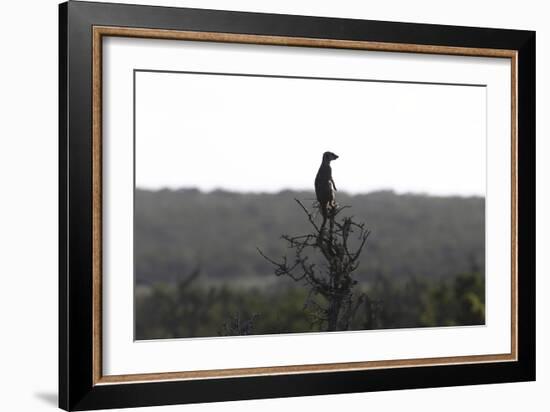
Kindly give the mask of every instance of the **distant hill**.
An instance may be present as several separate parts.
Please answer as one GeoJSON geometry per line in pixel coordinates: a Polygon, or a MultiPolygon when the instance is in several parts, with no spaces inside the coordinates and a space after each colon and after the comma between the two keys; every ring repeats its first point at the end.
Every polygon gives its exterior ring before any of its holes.
{"type": "MultiPolygon", "coordinates": [[[[193,189],[149,191],[137,189],[135,195],[135,269],[137,283],[143,285],[180,279],[200,266],[203,278],[235,285],[253,279],[269,281],[275,278],[271,266],[259,256],[256,247],[260,248],[267,254],[276,258],[286,254],[285,243],[279,238],[283,234],[302,234],[308,229],[308,223],[294,199],[299,197],[308,207],[313,204],[314,194],[310,192],[283,191],[275,194],[243,193],[216,191],[206,193],[193,189]]],[[[420,195],[396,194],[388,190],[353,196],[338,192],[337,197],[338,204],[351,206],[345,214],[355,216],[357,221],[364,221],[372,231],[359,268],[359,279],[367,281],[375,276],[385,276],[395,279],[414,277],[445,278],[474,270],[483,270],[485,250],[484,197],[439,197],[420,195]]]]}

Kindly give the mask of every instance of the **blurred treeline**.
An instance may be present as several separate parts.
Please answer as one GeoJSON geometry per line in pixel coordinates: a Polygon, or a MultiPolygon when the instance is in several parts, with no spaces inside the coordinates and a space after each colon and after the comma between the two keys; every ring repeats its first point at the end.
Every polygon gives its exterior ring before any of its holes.
{"type": "MultiPolygon", "coordinates": [[[[319,331],[318,327],[312,320],[304,306],[308,290],[300,287],[235,289],[212,286],[207,288],[189,285],[184,281],[173,284],[158,284],[139,293],[136,299],[136,339],[145,339],[257,334],[268,334],[319,331]]],[[[360,308],[352,325],[352,330],[471,325],[485,324],[485,298],[484,277],[479,273],[469,273],[443,280],[432,281],[425,279],[412,278],[408,280],[393,282],[384,277],[374,280],[372,287],[364,288],[370,300],[360,308]]]]}
{"type": "MultiPolygon", "coordinates": [[[[274,276],[273,269],[256,251],[257,246],[270,256],[279,257],[288,253],[280,235],[307,233],[307,224],[293,199],[298,198],[308,205],[313,203],[314,193],[285,191],[276,194],[217,192],[205,193],[194,189],[149,191],[137,189],[135,196],[136,339],[304,332],[317,330],[304,307],[307,290],[292,281],[274,276]]],[[[386,191],[352,196],[337,192],[338,204],[350,205],[349,214],[364,222],[372,232],[357,272],[358,288],[370,298],[358,312],[351,329],[370,329],[483,324],[485,317],[484,257],[485,253],[484,199],[480,197],[438,197],[419,195],[400,195],[386,191]]]]}

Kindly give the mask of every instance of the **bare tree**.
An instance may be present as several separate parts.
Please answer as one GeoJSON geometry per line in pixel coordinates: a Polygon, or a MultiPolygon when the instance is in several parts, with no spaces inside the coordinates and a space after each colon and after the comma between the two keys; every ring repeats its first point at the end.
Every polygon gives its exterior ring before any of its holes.
{"type": "Polygon", "coordinates": [[[311,312],[314,323],[328,331],[344,331],[349,329],[359,307],[367,300],[364,294],[355,292],[354,288],[358,281],[353,276],[360,263],[359,259],[370,233],[363,223],[354,222],[353,217],[340,217],[341,212],[350,206],[331,207],[327,213],[328,224],[324,218],[321,226],[316,223],[312,212],[307,209],[300,200],[295,199],[307,218],[311,228],[310,233],[295,236],[283,235],[282,237],[294,253],[290,260],[286,255],[279,261],[267,256],[258,248],[259,253],[274,266],[275,276],[285,276],[308,287],[309,291],[304,307],[311,312]]]}

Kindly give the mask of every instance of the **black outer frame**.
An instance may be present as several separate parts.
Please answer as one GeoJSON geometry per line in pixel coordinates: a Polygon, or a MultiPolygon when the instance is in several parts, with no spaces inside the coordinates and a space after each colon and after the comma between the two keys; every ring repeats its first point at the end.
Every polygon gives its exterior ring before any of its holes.
{"type": "Polygon", "coordinates": [[[535,380],[535,32],[511,30],[282,15],[69,1],[59,7],[59,407],[68,410],[83,410],[284,397],[524,381],[535,380]],[[92,375],[92,66],[92,25],[135,27],[299,37],[516,50],[518,55],[518,229],[518,362],[413,367],[343,372],[293,374],[268,376],[121,384],[93,385],[92,375]]]}

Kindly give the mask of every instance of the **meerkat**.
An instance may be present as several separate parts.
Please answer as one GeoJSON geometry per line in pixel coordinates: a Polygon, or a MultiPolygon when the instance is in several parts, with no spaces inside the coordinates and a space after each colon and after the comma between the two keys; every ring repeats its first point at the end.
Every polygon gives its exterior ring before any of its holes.
{"type": "Polygon", "coordinates": [[[330,164],[331,161],[338,159],[339,156],[331,152],[326,151],[323,155],[322,162],[315,179],[315,190],[317,199],[319,203],[319,208],[323,218],[323,227],[325,223],[328,215],[329,207],[333,209],[336,205],[334,192],[337,191],[332,175],[332,170],[330,164]]]}

